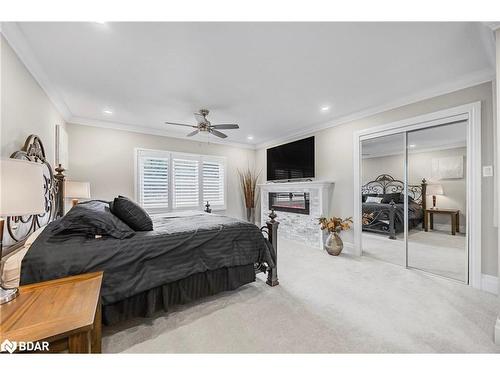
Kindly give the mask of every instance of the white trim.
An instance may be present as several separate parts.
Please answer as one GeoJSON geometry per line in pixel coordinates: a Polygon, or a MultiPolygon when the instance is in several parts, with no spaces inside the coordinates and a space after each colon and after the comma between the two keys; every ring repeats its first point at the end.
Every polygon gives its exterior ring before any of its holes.
{"type": "Polygon", "coordinates": [[[77,117],[72,117],[66,121],[70,124],[86,126],[131,132],[150,135],[154,135],[180,139],[191,142],[202,143],[207,143],[239,148],[251,149],[255,149],[255,146],[251,144],[232,142],[220,140],[212,136],[209,141],[186,137],[185,135],[173,134],[169,131],[160,129],[120,123],[77,117]]]}
{"type": "Polygon", "coordinates": [[[338,126],[354,121],[362,119],[383,112],[440,96],[495,80],[495,73],[490,69],[486,69],[466,76],[453,82],[445,84],[426,90],[420,92],[416,94],[407,96],[385,104],[384,105],[376,106],[341,117],[334,119],[325,123],[318,124],[301,131],[293,133],[283,137],[276,138],[256,144],[256,149],[261,149],[277,145],[311,135],[319,131],[338,126]]]}
{"type": "Polygon", "coordinates": [[[9,44],[23,64],[52,102],[66,122],[72,115],[62,96],[55,86],[51,83],[49,78],[42,67],[38,62],[31,48],[17,22],[1,22],[1,32],[9,44]]]}
{"type": "Polygon", "coordinates": [[[497,295],[499,290],[498,277],[486,274],[482,274],[481,279],[481,289],[484,291],[497,295]]]}
{"type": "Polygon", "coordinates": [[[361,196],[361,165],[360,142],[365,139],[369,139],[377,137],[431,127],[460,119],[468,119],[468,127],[467,168],[469,172],[467,177],[467,207],[466,230],[469,247],[467,264],[469,277],[469,284],[475,288],[481,289],[481,185],[482,181],[481,170],[481,102],[475,102],[415,117],[359,131],[353,134],[354,189],[353,188],[354,211],[353,215],[354,243],[353,253],[358,256],[362,255],[361,204],[359,197],[361,196]]]}

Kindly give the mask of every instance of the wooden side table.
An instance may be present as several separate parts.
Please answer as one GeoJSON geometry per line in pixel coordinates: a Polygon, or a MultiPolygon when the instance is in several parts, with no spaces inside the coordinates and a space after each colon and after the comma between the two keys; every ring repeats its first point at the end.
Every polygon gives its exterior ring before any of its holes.
{"type": "Polygon", "coordinates": [[[434,224],[433,222],[434,214],[445,214],[450,215],[451,219],[451,234],[454,235],[460,232],[459,225],[459,220],[460,210],[454,209],[434,208],[430,208],[425,210],[426,219],[425,222],[425,229],[426,233],[429,229],[429,225],[431,230],[435,229],[434,228],[434,224]]]}
{"type": "Polygon", "coordinates": [[[67,350],[71,353],[101,353],[101,313],[100,292],[103,272],[95,272],[38,283],[23,286],[19,288],[19,296],[12,301],[0,306],[0,343],[7,339],[13,342],[49,342],[49,352],[59,352],[67,350]]]}

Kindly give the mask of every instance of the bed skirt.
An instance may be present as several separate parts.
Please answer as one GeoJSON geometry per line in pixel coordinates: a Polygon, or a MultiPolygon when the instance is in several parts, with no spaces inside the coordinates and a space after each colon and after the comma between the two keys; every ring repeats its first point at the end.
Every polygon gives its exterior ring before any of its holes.
{"type": "Polygon", "coordinates": [[[111,304],[102,306],[102,317],[104,325],[110,325],[118,323],[134,317],[151,317],[155,312],[162,311],[167,312],[172,306],[184,304],[225,291],[233,290],[251,282],[255,281],[255,277],[254,264],[249,265],[228,267],[195,274],[180,280],[162,285],[138,294],[121,301],[111,304]]]}

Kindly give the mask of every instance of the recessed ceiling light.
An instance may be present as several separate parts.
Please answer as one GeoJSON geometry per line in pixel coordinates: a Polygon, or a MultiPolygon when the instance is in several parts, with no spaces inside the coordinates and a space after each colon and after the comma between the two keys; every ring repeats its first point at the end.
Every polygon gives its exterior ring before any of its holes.
{"type": "Polygon", "coordinates": [[[114,112],[110,109],[105,109],[104,108],[103,113],[107,115],[112,115],[113,113],[114,112]]]}
{"type": "Polygon", "coordinates": [[[321,109],[322,112],[326,112],[329,111],[330,107],[328,106],[322,106],[321,109]]]}
{"type": "Polygon", "coordinates": [[[249,135],[248,137],[247,135],[247,140],[252,140],[255,138],[253,136],[249,135]]]}
{"type": "Polygon", "coordinates": [[[103,21],[95,21],[95,23],[100,24],[104,24],[107,22],[103,21]]]}
{"type": "Polygon", "coordinates": [[[409,147],[412,148],[416,147],[416,145],[414,144],[410,144],[409,147]]]}

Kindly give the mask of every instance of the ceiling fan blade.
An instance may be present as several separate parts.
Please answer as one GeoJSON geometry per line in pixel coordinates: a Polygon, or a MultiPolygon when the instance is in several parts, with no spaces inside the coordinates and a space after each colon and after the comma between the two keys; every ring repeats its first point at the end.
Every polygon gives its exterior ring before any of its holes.
{"type": "Polygon", "coordinates": [[[198,124],[203,124],[207,122],[206,118],[201,114],[199,113],[194,113],[194,115],[198,124]]]}
{"type": "Polygon", "coordinates": [[[185,124],[170,122],[165,122],[165,124],[173,125],[182,126],[197,128],[197,126],[185,124]]]}
{"type": "Polygon", "coordinates": [[[236,124],[215,124],[217,125],[212,125],[212,128],[215,129],[239,129],[239,126],[236,124]]]}
{"type": "Polygon", "coordinates": [[[223,133],[211,128],[209,131],[211,133],[218,137],[223,138],[227,138],[227,135],[223,133]]]}
{"type": "Polygon", "coordinates": [[[188,134],[187,133],[187,137],[191,137],[199,133],[199,129],[196,130],[188,134]]]}

